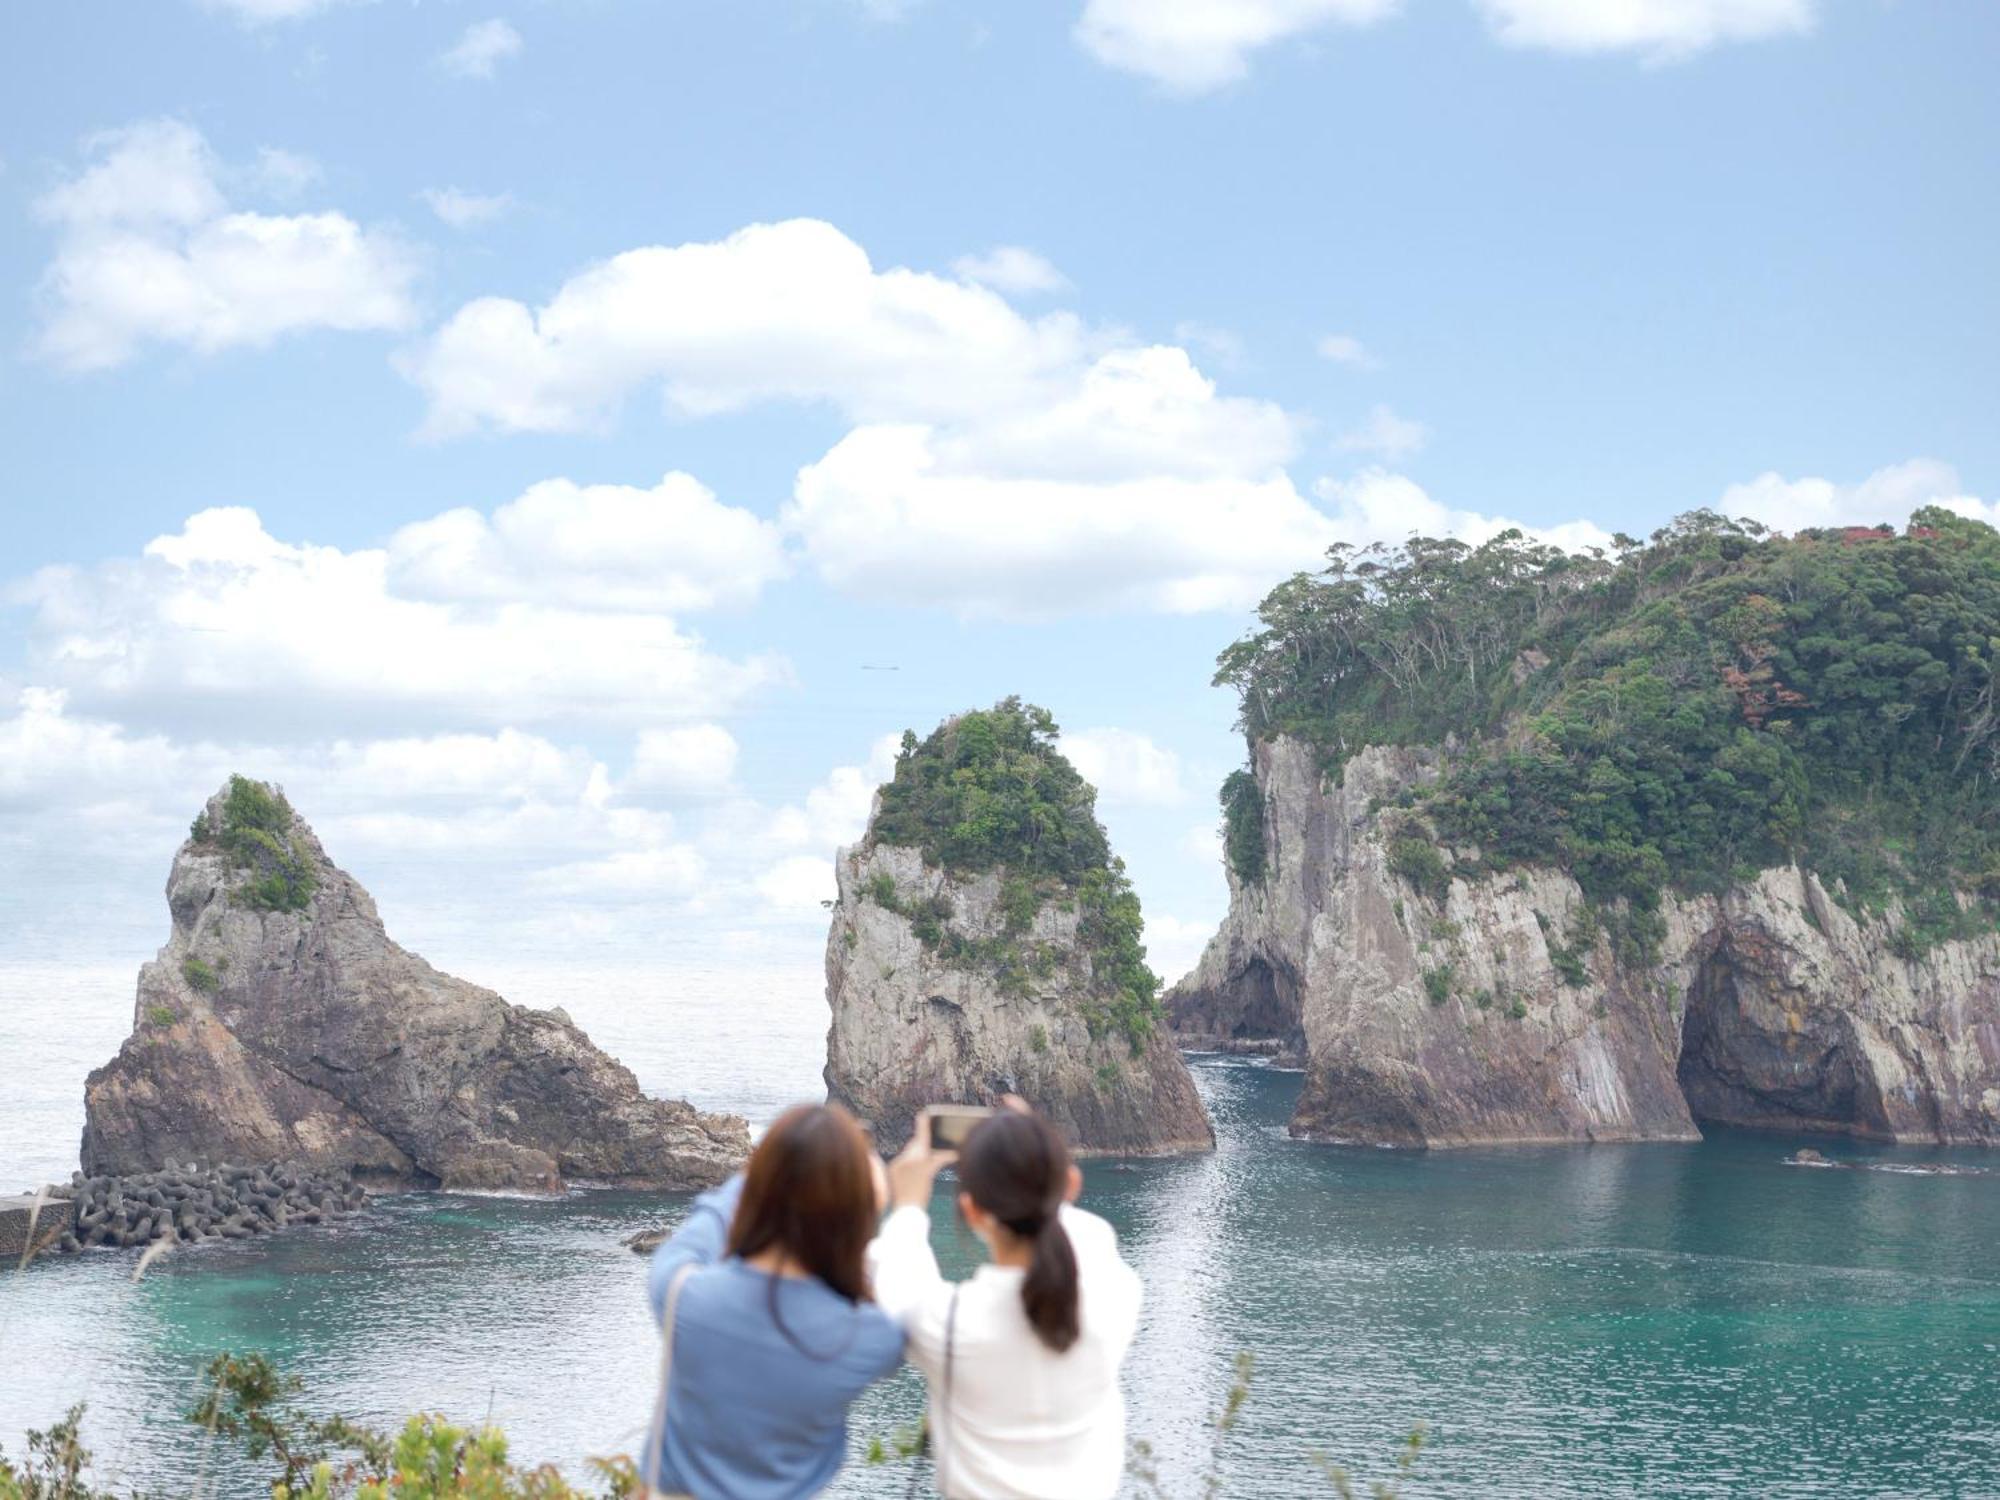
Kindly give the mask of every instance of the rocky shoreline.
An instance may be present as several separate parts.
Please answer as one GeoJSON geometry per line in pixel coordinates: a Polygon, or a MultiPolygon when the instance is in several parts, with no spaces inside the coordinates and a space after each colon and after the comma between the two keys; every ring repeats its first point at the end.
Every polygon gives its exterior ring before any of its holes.
{"type": "Polygon", "coordinates": [[[162,1171],[118,1176],[73,1174],[70,1185],[50,1190],[52,1201],[68,1208],[68,1227],[36,1249],[36,1253],[74,1254],[90,1248],[142,1248],[159,1242],[191,1244],[220,1239],[245,1239],[297,1225],[324,1224],[360,1211],[369,1194],[348,1171],[316,1169],[294,1161],[267,1166],[171,1165],[162,1171]]]}

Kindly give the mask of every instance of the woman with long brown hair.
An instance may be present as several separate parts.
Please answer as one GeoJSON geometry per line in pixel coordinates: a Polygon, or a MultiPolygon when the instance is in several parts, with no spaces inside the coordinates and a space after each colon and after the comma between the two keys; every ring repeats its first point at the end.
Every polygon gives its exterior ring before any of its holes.
{"type": "Polygon", "coordinates": [[[890,1169],[891,1211],[870,1254],[876,1297],[907,1331],[907,1355],[928,1380],[930,1431],[940,1493],[952,1500],[1109,1500],[1120,1486],[1124,1461],[1124,1408],[1117,1375],[1136,1330],[1142,1290],[1137,1275],[1122,1259],[1110,1224],[1073,1206],[1082,1182],[1060,1133],[1016,1099],[974,1128],[956,1154],[931,1149],[924,1122],[890,1169]],[[959,1214],[986,1247],[992,1259],[961,1284],[944,1281],[930,1246],[928,1207],[937,1172],[956,1164],[959,1214]]]}
{"type": "Polygon", "coordinates": [[[743,1172],[697,1199],[685,1223],[653,1256],[648,1291],[665,1336],[661,1398],[645,1460],[645,1479],[665,1495],[692,1495],[698,1500],[787,1500],[816,1494],[832,1480],[846,1452],[846,1409],[858,1394],[901,1362],[903,1331],[871,1299],[864,1260],[885,1197],[880,1162],[860,1125],[838,1105],[801,1105],[780,1116],[764,1134],[743,1172]]]}

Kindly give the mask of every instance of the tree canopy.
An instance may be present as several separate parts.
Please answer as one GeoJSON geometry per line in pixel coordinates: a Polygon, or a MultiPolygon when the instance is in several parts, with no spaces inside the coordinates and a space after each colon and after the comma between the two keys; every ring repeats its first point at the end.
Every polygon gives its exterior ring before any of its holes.
{"type": "Polygon", "coordinates": [[[1492,867],[1544,862],[1569,868],[1596,901],[1627,903],[1638,940],[1662,889],[1715,890],[1760,868],[1797,860],[1866,905],[1902,895],[1916,942],[1957,931],[1965,920],[1952,889],[2000,895],[2000,726],[1994,666],[2000,655],[2000,533],[1932,506],[1903,527],[1850,527],[1783,536],[1702,510],[1682,517],[1644,543],[1620,536],[1613,551],[1570,554],[1509,531],[1479,545],[1417,537],[1400,547],[1333,548],[1327,568],[1280,584],[1259,609],[1260,628],[1221,653],[1216,680],[1237,689],[1246,737],[1299,736],[1321,747],[1331,771],[1367,744],[1457,744],[1443,776],[1409,804],[1444,839],[1492,867]]]}
{"type": "Polygon", "coordinates": [[[950,910],[913,912],[919,937],[942,953],[988,964],[1006,981],[1026,984],[1042,974],[1041,954],[1026,952],[1020,939],[1043,900],[1054,894],[1078,906],[1078,935],[1090,955],[1094,994],[1085,1011],[1093,1030],[1121,1030],[1137,1049],[1159,1018],[1159,980],[1145,962],[1141,908],[1121,860],[1112,854],[1105,831],[1095,816],[1095,791],[1057,748],[1058,727],[1048,710],[1009,696],[988,710],[971,710],[946,721],[921,741],[906,730],[892,780],[884,787],[870,834],[877,843],[917,847],[929,864],[959,875],[1003,870],[1007,934],[986,944],[973,944],[949,929],[950,910]]]}

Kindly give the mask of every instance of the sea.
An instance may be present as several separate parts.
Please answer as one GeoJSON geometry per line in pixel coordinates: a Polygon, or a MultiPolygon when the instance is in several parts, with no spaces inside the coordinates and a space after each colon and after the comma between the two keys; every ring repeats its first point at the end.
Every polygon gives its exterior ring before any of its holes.
{"type": "MultiPolygon", "coordinates": [[[[1974,1151],[1923,1150],[1716,1130],[1700,1143],[1414,1153],[1300,1144],[1284,1132],[1300,1077],[1243,1059],[1190,1058],[1219,1137],[1210,1156],[1087,1164],[1085,1203],[1114,1222],[1148,1289],[1144,1322],[1126,1373],[1130,1438],[1148,1446],[1128,1489],[1136,1495],[1248,1497],[1336,1495],[1330,1466],[1347,1471],[1354,1493],[1396,1479],[1404,1496],[2000,1497],[2000,1160],[1974,1151]],[[1851,1170],[1789,1167],[1787,1154],[1810,1143],[1851,1170]],[[1247,1390],[1233,1423],[1217,1423],[1233,1380],[1247,1367],[1247,1390]],[[1422,1446],[1399,1480],[1397,1458],[1420,1429],[1422,1446]]],[[[132,1280],[136,1257],[107,1251],[0,1270],[0,1446],[10,1453],[77,1402],[99,1479],[155,1495],[256,1496],[264,1471],[186,1421],[206,1361],[219,1351],[265,1351],[302,1382],[301,1406],[389,1426],[419,1409],[504,1427],[517,1459],[552,1462],[581,1480],[588,1457],[638,1450],[652,1397],[659,1343],[643,1306],[643,1263],[620,1240],[685,1213],[686,1196],[579,1190],[554,1200],[435,1193],[385,1197],[341,1225],[175,1251],[132,1280]]],[[[817,969],[477,969],[459,967],[520,1003],[563,1007],[654,1090],[765,1121],[791,1102],[820,1097],[826,1009],[817,969]]],[[[0,967],[0,1188],[65,1178],[75,1165],[84,1074],[113,1053],[131,1025],[133,972],[52,964],[0,967]]],[[[866,1444],[908,1427],[921,1407],[920,1382],[907,1372],[874,1389],[852,1412],[853,1453],[832,1494],[889,1497],[911,1492],[907,1462],[865,1463],[866,1444]]],[[[940,1213],[935,1236],[948,1267],[971,1264],[972,1243],[940,1213]]]]}

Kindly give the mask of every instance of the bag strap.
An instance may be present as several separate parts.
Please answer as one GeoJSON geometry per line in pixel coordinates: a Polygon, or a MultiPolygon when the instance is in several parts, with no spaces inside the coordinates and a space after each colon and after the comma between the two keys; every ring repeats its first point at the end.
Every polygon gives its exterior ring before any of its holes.
{"type": "Polygon", "coordinates": [[[934,1463],[939,1493],[943,1496],[949,1496],[945,1463],[945,1432],[950,1423],[955,1365],[955,1326],[961,1288],[953,1286],[947,1312],[943,1380],[943,1397],[939,1412],[939,1430],[934,1448],[934,1463]]]}
{"type": "Polygon", "coordinates": [[[677,1303],[683,1286],[689,1274],[696,1269],[696,1262],[688,1261],[676,1268],[671,1277],[665,1298],[662,1320],[662,1351],[659,1382],[659,1395],[645,1450],[645,1471],[641,1477],[643,1487],[642,1494],[652,1494],[657,1481],[664,1442],[673,1351],[677,1303]]]}

